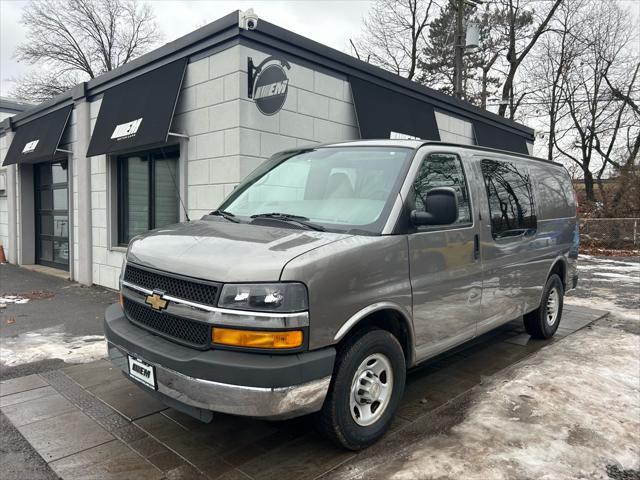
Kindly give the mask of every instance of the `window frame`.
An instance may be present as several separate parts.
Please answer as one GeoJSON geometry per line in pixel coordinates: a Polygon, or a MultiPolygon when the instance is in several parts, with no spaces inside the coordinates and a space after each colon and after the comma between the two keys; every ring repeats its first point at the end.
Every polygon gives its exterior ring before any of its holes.
{"type": "Polygon", "coordinates": [[[471,228],[475,227],[475,211],[473,198],[469,183],[469,179],[463,158],[458,152],[442,150],[427,151],[418,162],[418,165],[410,184],[409,196],[405,202],[409,207],[407,213],[408,214],[415,209],[415,183],[424,162],[428,160],[433,155],[451,155],[456,157],[461,167],[469,202],[469,213],[470,221],[463,223],[455,223],[448,225],[427,225],[415,226],[409,220],[413,233],[423,233],[471,228]]]}
{"type": "Polygon", "coordinates": [[[128,204],[128,177],[125,165],[129,157],[142,157],[147,163],[148,186],[147,199],[148,204],[147,223],[147,232],[156,228],[155,192],[156,156],[163,155],[163,159],[174,159],[176,163],[176,175],[175,182],[177,191],[178,213],[176,221],[180,222],[180,154],[181,150],[180,145],[170,145],[170,146],[140,151],[132,151],[115,156],[116,204],[117,208],[116,225],[116,247],[126,247],[130,240],[126,240],[125,233],[129,234],[128,204]]]}
{"type": "Polygon", "coordinates": [[[536,190],[537,186],[528,165],[523,165],[522,162],[514,161],[514,159],[493,158],[484,156],[480,158],[479,166],[486,198],[489,217],[489,225],[491,232],[492,238],[499,241],[506,240],[522,239],[523,237],[527,236],[527,232],[533,231],[532,233],[536,233],[538,229],[538,200],[536,194],[536,190]],[[494,229],[493,214],[491,204],[489,186],[487,182],[487,177],[484,172],[483,167],[483,162],[489,162],[506,163],[510,164],[517,169],[524,169],[528,178],[527,180],[529,184],[531,192],[531,203],[532,211],[530,217],[534,219],[534,227],[528,227],[524,226],[512,230],[522,230],[523,232],[517,235],[501,236],[506,230],[497,233],[494,229]]]}

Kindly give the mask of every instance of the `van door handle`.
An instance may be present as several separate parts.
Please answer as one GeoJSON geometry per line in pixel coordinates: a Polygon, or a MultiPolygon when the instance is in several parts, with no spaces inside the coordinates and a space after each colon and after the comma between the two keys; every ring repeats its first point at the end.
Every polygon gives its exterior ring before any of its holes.
{"type": "Polygon", "coordinates": [[[474,236],[474,260],[478,260],[480,257],[480,247],[479,236],[480,235],[476,234],[474,236]]]}

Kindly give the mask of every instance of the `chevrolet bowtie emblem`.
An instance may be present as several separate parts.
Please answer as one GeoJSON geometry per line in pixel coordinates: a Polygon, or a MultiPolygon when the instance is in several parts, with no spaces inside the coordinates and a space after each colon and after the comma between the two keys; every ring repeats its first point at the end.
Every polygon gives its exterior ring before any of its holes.
{"type": "Polygon", "coordinates": [[[163,298],[161,293],[154,292],[146,297],[145,302],[155,310],[159,311],[163,310],[167,307],[168,301],[163,298]]]}

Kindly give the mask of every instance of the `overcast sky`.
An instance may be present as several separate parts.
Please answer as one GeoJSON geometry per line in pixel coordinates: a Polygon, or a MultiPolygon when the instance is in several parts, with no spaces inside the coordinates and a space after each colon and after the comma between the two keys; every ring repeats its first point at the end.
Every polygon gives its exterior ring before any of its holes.
{"type": "MultiPolygon", "coordinates": [[[[165,43],[178,38],[237,9],[245,10],[253,7],[259,17],[312,39],[340,50],[347,50],[349,38],[357,35],[360,31],[362,18],[368,10],[371,2],[366,0],[352,1],[255,1],[167,0],[150,1],[155,11],[158,23],[163,33],[165,43]]],[[[24,27],[20,24],[21,12],[27,2],[14,0],[0,0],[0,95],[7,96],[11,86],[10,78],[18,77],[33,66],[17,63],[13,56],[16,46],[23,41],[26,33],[24,27]]]]}

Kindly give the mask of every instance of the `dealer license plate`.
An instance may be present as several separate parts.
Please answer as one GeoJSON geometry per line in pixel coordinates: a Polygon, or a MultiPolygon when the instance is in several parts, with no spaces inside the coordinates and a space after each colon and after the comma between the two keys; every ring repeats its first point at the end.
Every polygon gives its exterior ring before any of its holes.
{"type": "Polygon", "coordinates": [[[147,363],[129,355],[128,357],[129,369],[129,374],[131,378],[155,390],[156,390],[155,368],[147,363]]]}

